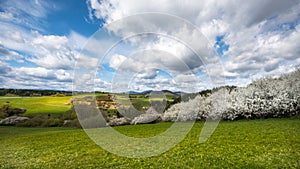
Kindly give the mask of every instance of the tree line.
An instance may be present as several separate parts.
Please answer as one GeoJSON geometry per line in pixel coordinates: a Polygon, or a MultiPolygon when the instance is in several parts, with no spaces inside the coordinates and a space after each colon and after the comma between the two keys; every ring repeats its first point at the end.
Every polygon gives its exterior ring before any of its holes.
{"type": "Polygon", "coordinates": [[[1,88],[0,91],[0,96],[49,96],[57,94],[62,94],[68,96],[68,95],[72,95],[72,92],[70,91],[51,90],[46,90],[28,89],[9,89],[1,88]]]}

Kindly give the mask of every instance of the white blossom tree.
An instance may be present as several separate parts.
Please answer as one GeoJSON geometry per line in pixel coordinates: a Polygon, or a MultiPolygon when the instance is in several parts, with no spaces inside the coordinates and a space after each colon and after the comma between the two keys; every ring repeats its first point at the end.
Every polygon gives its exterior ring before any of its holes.
{"type": "Polygon", "coordinates": [[[173,105],[164,113],[163,118],[164,121],[189,121],[195,119],[201,120],[202,119],[215,119],[220,118],[231,120],[242,118],[250,119],[255,118],[282,117],[287,117],[299,114],[300,108],[300,68],[293,73],[276,78],[263,78],[253,82],[246,87],[241,87],[230,90],[225,87],[222,87],[205,97],[199,95],[193,99],[173,105]]]}

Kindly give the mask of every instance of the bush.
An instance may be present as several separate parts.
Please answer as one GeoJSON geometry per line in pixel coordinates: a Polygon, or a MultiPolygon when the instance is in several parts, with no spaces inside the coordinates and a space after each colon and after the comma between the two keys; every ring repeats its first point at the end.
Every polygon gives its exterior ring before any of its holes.
{"type": "Polygon", "coordinates": [[[62,126],[63,124],[63,120],[58,117],[51,117],[51,115],[43,114],[37,114],[33,115],[30,115],[29,117],[30,119],[28,120],[17,124],[17,126],[26,127],[55,127],[62,126]]]}
{"type": "Polygon", "coordinates": [[[0,118],[3,118],[16,115],[22,114],[26,112],[26,109],[20,108],[12,108],[12,106],[10,102],[5,102],[7,103],[2,104],[0,108],[0,118]]]}
{"type": "Polygon", "coordinates": [[[15,94],[8,93],[4,95],[6,96],[4,97],[19,97],[19,95],[15,94]]]}
{"type": "Polygon", "coordinates": [[[55,97],[65,97],[65,94],[60,93],[56,93],[56,94],[50,96],[55,97]]]}
{"type": "Polygon", "coordinates": [[[115,116],[119,118],[123,116],[117,111],[119,110],[116,109],[108,109],[107,111],[107,115],[108,117],[112,117],[115,116]]]}
{"type": "Polygon", "coordinates": [[[7,103],[2,104],[0,108],[0,116],[4,118],[9,116],[9,112],[11,108],[11,106],[10,102],[5,102],[7,103]]]}
{"type": "Polygon", "coordinates": [[[57,118],[52,118],[45,120],[43,124],[42,123],[41,127],[55,127],[62,126],[63,125],[63,121],[57,118]]]}
{"type": "Polygon", "coordinates": [[[73,107],[69,110],[64,114],[63,113],[62,120],[72,120],[77,119],[77,115],[76,112],[75,112],[73,107]]]}
{"type": "Polygon", "coordinates": [[[66,127],[78,128],[82,128],[78,119],[73,119],[75,120],[65,120],[63,126],[66,127]]]}
{"type": "Polygon", "coordinates": [[[73,108],[72,109],[68,111],[64,114],[33,114],[28,116],[30,119],[24,122],[16,124],[18,125],[16,126],[29,127],[62,127],[60,126],[68,127],[72,127],[81,128],[81,126],[77,118],[77,115],[73,108]]]}
{"type": "Polygon", "coordinates": [[[0,119],[6,118],[6,114],[4,112],[0,111],[0,119]]]}

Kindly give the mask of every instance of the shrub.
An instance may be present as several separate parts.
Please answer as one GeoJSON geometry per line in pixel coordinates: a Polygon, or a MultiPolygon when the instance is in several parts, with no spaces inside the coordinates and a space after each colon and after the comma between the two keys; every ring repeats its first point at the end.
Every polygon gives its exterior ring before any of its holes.
{"type": "Polygon", "coordinates": [[[71,120],[65,120],[63,126],[66,127],[81,128],[81,127],[80,123],[78,119],[75,119],[71,120]]]}
{"type": "Polygon", "coordinates": [[[5,112],[0,111],[0,119],[2,119],[6,117],[7,116],[3,113],[5,112]]]}
{"type": "Polygon", "coordinates": [[[65,97],[65,94],[60,93],[56,93],[56,94],[50,96],[55,97],[65,97]]]}
{"type": "Polygon", "coordinates": [[[113,117],[114,116],[118,117],[118,118],[122,116],[118,111],[117,109],[108,109],[107,112],[107,116],[109,117],[113,117]]]}
{"type": "Polygon", "coordinates": [[[58,118],[51,118],[46,120],[42,123],[41,127],[55,127],[62,126],[63,125],[63,121],[58,118]]]}
{"type": "Polygon", "coordinates": [[[75,112],[73,107],[69,110],[64,114],[63,113],[62,120],[72,120],[77,119],[77,115],[76,112],[75,112]]]}
{"type": "Polygon", "coordinates": [[[4,95],[6,96],[4,97],[19,97],[19,95],[15,94],[8,93],[4,95]]]}
{"type": "Polygon", "coordinates": [[[0,119],[1,117],[3,118],[16,115],[22,114],[26,112],[26,109],[20,108],[13,108],[10,102],[5,102],[7,103],[2,104],[0,108],[0,119]]]}
{"type": "Polygon", "coordinates": [[[58,117],[52,117],[46,114],[36,114],[34,115],[30,115],[29,117],[30,119],[28,120],[17,124],[17,126],[28,127],[55,127],[62,126],[63,124],[63,120],[58,117]]]}

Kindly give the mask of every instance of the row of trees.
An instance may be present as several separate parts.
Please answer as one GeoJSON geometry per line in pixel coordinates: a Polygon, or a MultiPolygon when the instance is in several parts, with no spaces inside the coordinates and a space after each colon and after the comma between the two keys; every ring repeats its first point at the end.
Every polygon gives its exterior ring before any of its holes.
{"type": "Polygon", "coordinates": [[[228,120],[232,120],[244,118],[248,119],[257,118],[282,117],[286,117],[298,115],[300,110],[300,68],[293,73],[276,78],[265,78],[255,81],[246,87],[230,88],[222,87],[207,95],[200,95],[186,102],[182,102],[174,105],[164,113],[163,118],[164,121],[185,121],[207,119],[216,119],[220,118],[228,120]]]}
{"type": "Polygon", "coordinates": [[[49,96],[58,94],[67,95],[72,95],[72,92],[68,91],[49,90],[43,90],[25,89],[2,89],[4,88],[0,89],[0,96],[49,96]]]}

